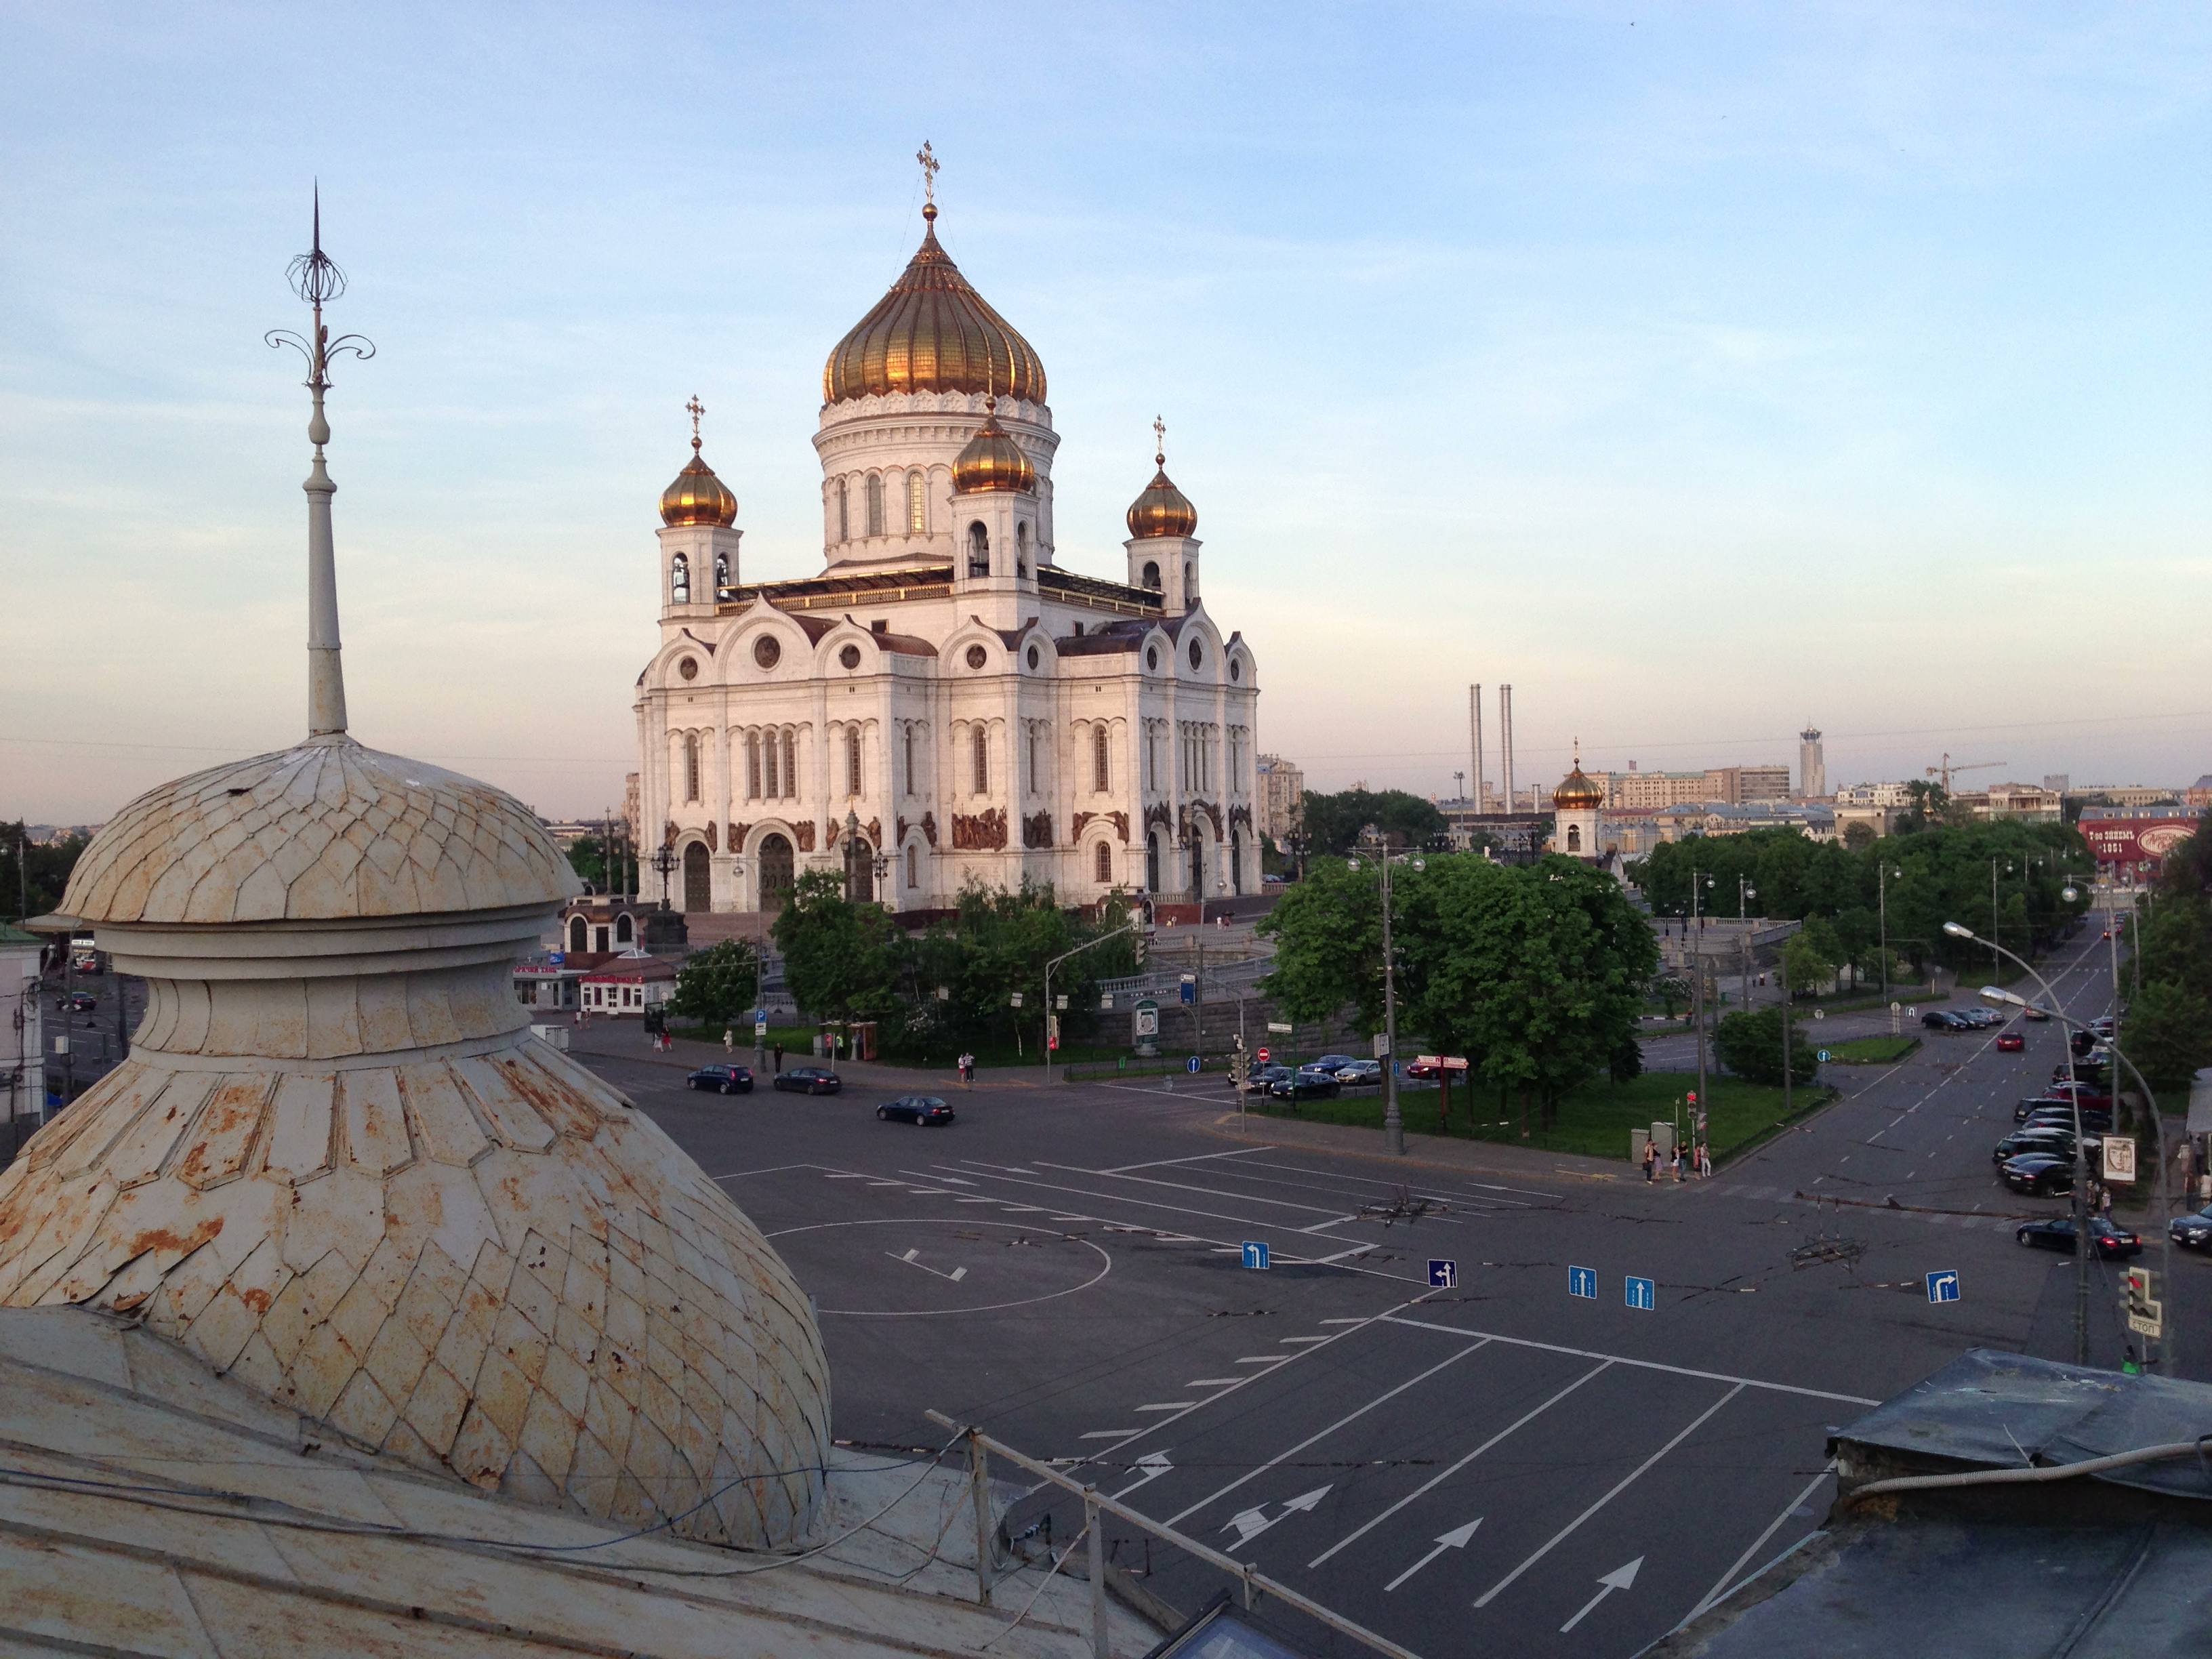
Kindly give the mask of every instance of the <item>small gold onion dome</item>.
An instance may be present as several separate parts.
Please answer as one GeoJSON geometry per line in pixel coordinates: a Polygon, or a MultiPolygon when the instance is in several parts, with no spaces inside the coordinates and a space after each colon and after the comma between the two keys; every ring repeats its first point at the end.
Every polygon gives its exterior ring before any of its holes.
{"type": "Polygon", "coordinates": [[[732,526],[738,511],[738,500],[700,456],[701,441],[696,435],[692,441],[695,454],[660,496],[659,508],[665,525],[672,527],[708,525],[732,526]]]}
{"type": "Polygon", "coordinates": [[[1157,471],[1154,478],[1127,511],[1127,523],[1133,538],[1186,538],[1194,534],[1198,519],[1194,504],[1175,486],[1165,473],[1164,453],[1156,455],[1157,471]]]}
{"type": "Polygon", "coordinates": [[[890,289],[831,351],[823,371],[824,404],[895,392],[1002,392],[1012,398],[1042,404],[1046,397],[1046,376],[1037,353],[970,287],[933,235],[934,204],[923,209],[927,225],[921,246],[890,289]]]}
{"type": "Polygon", "coordinates": [[[1577,753],[1571,774],[1555,791],[1553,798],[1555,809],[1564,811],[1591,810],[1602,807],[1606,799],[1605,789],[1582,771],[1577,753]]]}
{"type": "Polygon", "coordinates": [[[956,459],[952,466],[952,483],[956,493],[1000,490],[1027,494],[1036,491],[1036,473],[1032,464],[996,421],[994,398],[986,420],[956,459]]]}

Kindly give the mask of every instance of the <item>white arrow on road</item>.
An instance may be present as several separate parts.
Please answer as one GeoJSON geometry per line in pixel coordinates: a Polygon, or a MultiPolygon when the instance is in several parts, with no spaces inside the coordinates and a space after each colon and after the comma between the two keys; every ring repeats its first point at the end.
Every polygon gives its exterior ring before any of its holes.
{"type": "Polygon", "coordinates": [[[1625,1590],[1632,1587],[1644,1558],[1638,1558],[1599,1579],[1601,1587],[1596,1595],[1562,1626],[1560,1634],[1571,1632],[1614,1589],[1625,1590]]]}
{"type": "Polygon", "coordinates": [[[1463,1548],[1481,1523],[1479,1518],[1439,1536],[1433,1541],[1436,1547],[1385,1587],[1386,1595],[1393,1591],[1419,1571],[1449,1548],[1463,1548]]]}
{"type": "Polygon", "coordinates": [[[1280,1512],[1270,1518],[1262,1505],[1237,1514],[1223,1529],[1237,1532],[1237,1547],[1241,1548],[1258,1535],[1292,1514],[1312,1510],[1332,1487],[1325,1486],[1304,1495],[1285,1501],[1280,1512]]]}
{"type": "Polygon", "coordinates": [[[920,1267],[924,1271],[952,1282],[957,1283],[965,1277],[967,1271],[966,1267],[958,1267],[947,1273],[929,1267],[918,1260],[919,1251],[915,1249],[910,1249],[902,1255],[884,1252],[893,1259],[920,1267]]]}
{"type": "Polygon", "coordinates": [[[1156,1451],[1141,1457],[1134,1467],[1142,1473],[1141,1478],[1131,1485],[1110,1495],[1115,1500],[1119,1501],[1146,1484],[1170,1472],[1173,1466],[1164,1453],[1156,1451]]]}

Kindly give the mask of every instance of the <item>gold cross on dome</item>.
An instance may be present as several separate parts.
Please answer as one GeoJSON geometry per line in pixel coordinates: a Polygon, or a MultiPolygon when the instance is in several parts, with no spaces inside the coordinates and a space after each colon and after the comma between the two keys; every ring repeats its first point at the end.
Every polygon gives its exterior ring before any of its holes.
{"type": "Polygon", "coordinates": [[[933,206],[933,180],[940,167],[927,140],[915,156],[923,170],[927,205],[933,206]]]}
{"type": "Polygon", "coordinates": [[[705,411],[705,407],[697,398],[695,393],[684,406],[690,416],[693,430],[693,440],[695,449],[700,445],[700,421],[705,411]]]}
{"type": "Polygon", "coordinates": [[[1164,466],[1164,426],[1163,418],[1157,415],[1152,426],[1156,438],[1156,465],[1164,466]]]}

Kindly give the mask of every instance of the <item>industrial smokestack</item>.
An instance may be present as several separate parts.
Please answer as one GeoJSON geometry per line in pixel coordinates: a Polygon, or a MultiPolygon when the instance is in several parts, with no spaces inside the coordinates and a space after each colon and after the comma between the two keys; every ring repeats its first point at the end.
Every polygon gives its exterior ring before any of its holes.
{"type": "Polygon", "coordinates": [[[1515,795],[1512,724],[1512,686],[1509,684],[1501,684],[1498,689],[1502,763],[1502,780],[1505,811],[1510,813],[1517,810],[1515,795]]]}
{"type": "Polygon", "coordinates": [[[1485,810],[1484,762],[1480,684],[1476,684],[1470,686],[1470,723],[1473,789],[1471,797],[1474,811],[1479,814],[1485,810]]]}

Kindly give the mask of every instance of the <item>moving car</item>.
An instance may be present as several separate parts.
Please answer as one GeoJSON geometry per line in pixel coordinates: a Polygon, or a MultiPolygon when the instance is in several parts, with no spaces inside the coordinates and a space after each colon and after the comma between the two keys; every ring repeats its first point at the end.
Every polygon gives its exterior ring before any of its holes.
{"type": "Polygon", "coordinates": [[[779,1091],[795,1091],[812,1095],[839,1093],[842,1089],[842,1079],[829,1068],[810,1066],[794,1067],[775,1075],[772,1086],[779,1091]]]}
{"type": "Polygon", "coordinates": [[[2048,1022],[2052,1018],[2049,1011],[2039,1006],[2030,1005],[2022,1011],[2022,1017],[2030,1022],[2039,1023],[2048,1022]]]}
{"type": "Polygon", "coordinates": [[[2002,1168],[2001,1174],[2008,1188],[2032,1196],[2049,1196],[2071,1193],[2072,1165],[2070,1158],[2062,1158],[2047,1152],[2032,1152],[2008,1161],[2002,1168]]]}
{"type": "MultiPolygon", "coordinates": [[[[2057,1217],[2023,1224],[2014,1231],[2017,1243],[2026,1245],[2072,1253],[2075,1248],[2074,1222],[2071,1217],[2057,1217]]],[[[2119,1229],[2102,1216],[2089,1218],[2088,1238],[2100,1259],[2114,1260],[2134,1256],[2142,1253],[2140,1236],[2119,1229]]]]}
{"type": "Polygon", "coordinates": [[[876,1115],[879,1121],[908,1122],[922,1127],[951,1125],[955,1120],[954,1109],[940,1097],[907,1094],[877,1107],[876,1115]]]}
{"type": "Polygon", "coordinates": [[[2173,1243],[2190,1249],[2203,1250],[2212,1249],[2212,1205],[2196,1212],[2175,1218],[2169,1224],[2169,1237],[2173,1243]]]}
{"type": "Polygon", "coordinates": [[[69,1005],[72,1011],[81,1012],[92,1012],[98,1007],[98,1000],[95,994],[82,991],[77,991],[71,994],[69,999],[69,1005]]]}
{"type": "Polygon", "coordinates": [[[1375,1060],[1354,1060],[1337,1069],[1335,1075],[1340,1083],[1350,1085],[1380,1083],[1383,1074],[1382,1064],[1375,1060]]]}
{"type": "Polygon", "coordinates": [[[1290,1079],[1278,1081],[1268,1087],[1267,1093],[1271,1097],[1295,1102],[1306,1099],[1334,1098],[1340,1093],[1340,1085],[1334,1074],[1316,1070],[1301,1069],[1290,1079]]]}
{"type": "Polygon", "coordinates": [[[712,1089],[725,1095],[734,1093],[750,1093],[753,1089],[752,1074],[748,1067],[733,1064],[714,1064],[690,1073],[686,1081],[687,1087],[694,1090],[712,1089]]]}
{"type": "Polygon", "coordinates": [[[2006,1052],[2019,1052],[2024,1050],[2024,1036],[2015,1030],[2001,1033],[1996,1039],[1995,1046],[1997,1050],[2006,1052]]]}

